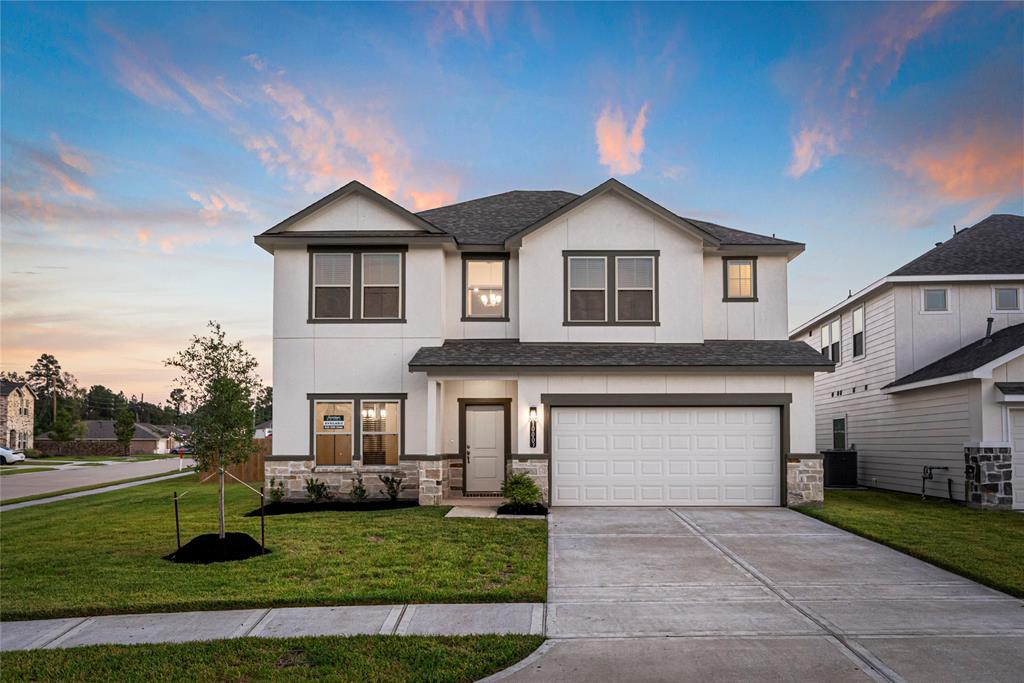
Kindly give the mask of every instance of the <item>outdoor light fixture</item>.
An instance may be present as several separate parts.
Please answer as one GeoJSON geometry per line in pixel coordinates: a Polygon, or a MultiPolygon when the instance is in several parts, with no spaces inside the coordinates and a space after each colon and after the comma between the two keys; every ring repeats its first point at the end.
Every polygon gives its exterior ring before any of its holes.
{"type": "Polygon", "coordinates": [[[531,448],[535,448],[537,445],[537,434],[536,430],[537,424],[537,410],[536,406],[530,406],[529,411],[530,434],[529,435],[529,444],[531,448]]]}

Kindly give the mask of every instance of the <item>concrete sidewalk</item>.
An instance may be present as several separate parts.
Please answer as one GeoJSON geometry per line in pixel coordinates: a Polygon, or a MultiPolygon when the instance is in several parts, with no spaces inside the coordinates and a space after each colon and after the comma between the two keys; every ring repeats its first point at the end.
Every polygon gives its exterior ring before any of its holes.
{"type": "Polygon", "coordinates": [[[416,635],[543,634],[545,610],[543,603],[500,603],[496,604],[431,604],[282,608],[102,616],[11,622],[0,622],[0,651],[32,649],[49,649],[102,644],[173,643],[246,637],[285,637],[375,635],[416,635]]]}
{"type": "Polygon", "coordinates": [[[0,507],[0,512],[41,505],[124,489],[180,477],[184,477],[194,473],[190,470],[178,473],[178,472],[162,476],[155,476],[151,478],[117,484],[43,498],[17,503],[5,504],[0,507]]]}

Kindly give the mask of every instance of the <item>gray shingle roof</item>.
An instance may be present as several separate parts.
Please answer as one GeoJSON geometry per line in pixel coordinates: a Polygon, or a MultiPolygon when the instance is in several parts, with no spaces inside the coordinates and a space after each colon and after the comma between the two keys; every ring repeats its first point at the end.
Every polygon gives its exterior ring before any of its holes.
{"type": "Polygon", "coordinates": [[[743,341],[711,340],[700,343],[679,344],[673,343],[522,343],[517,340],[448,340],[438,347],[421,347],[408,364],[411,370],[448,367],[517,367],[521,368],[596,367],[657,367],[661,368],[686,367],[814,367],[820,370],[829,370],[835,365],[802,341],[774,340],[743,341]]]}
{"type": "Polygon", "coordinates": [[[1024,273],[1024,217],[1010,214],[995,214],[969,228],[961,230],[958,234],[893,272],[892,276],[1011,274],[1024,273]]]}
{"type": "MultiPolygon", "coordinates": [[[[82,438],[85,440],[116,440],[115,421],[111,420],[83,420],[84,434],[82,438]]],[[[141,423],[136,423],[133,438],[135,440],[157,440],[164,437],[151,427],[141,423]]]]}
{"type": "Polygon", "coordinates": [[[972,371],[998,358],[1024,346],[1024,323],[1005,328],[993,334],[990,340],[980,339],[924,367],[889,384],[885,388],[896,387],[972,371]]]}
{"type": "Polygon", "coordinates": [[[0,396],[7,396],[15,390],[22,387],[27,387],[28,385],[23,382],[18,382],[4,379],[0,381],[0,396]]]}
{"type": "Polygon", "coordinates": [[[1019,395],[1024,394],[1024,382],[996,382],[995,385],[1004,395],[1019,395]]]}
{"type": "MultiPolygon", "coordinates": [[[[507,239],[577,198],[576,194],[563,191],[520,191],[516,190],[420,212],[416,215],[454,236],[457,242],[464,245],[503,245],[507,239]]],[[[682,218],[718,239],[724,244],[737,245],[800,245],[800,243],[757,234],[694,219],[682,218]]]]}

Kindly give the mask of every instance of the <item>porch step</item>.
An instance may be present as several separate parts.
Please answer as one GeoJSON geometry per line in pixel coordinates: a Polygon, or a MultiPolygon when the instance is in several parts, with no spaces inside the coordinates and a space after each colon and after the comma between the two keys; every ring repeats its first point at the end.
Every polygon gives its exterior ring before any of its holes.
{"type": "Polygon", "coordinates": [[[455,518],[493,518],[497,516],[497,506],[463,506],[459,505],[452,508],[446,515],[446,517],[455,518]]]}

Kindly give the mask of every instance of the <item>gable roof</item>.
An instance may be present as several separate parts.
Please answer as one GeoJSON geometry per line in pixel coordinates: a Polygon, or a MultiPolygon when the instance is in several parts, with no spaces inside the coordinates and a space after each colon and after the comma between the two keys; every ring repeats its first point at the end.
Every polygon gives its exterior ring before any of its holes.
{"type": "Polygon", "coordinates": [[[1013,274],[1024,274],[1024,217],[1010,214],[992,215],[969,228],[960,231],[954,236],[891,273],[892,276],[1013,274]]]}
{"type": "Polygon", "coordinates": [[[0,381],[0,397],[5,397],[20,388],[25,388],[35,399],[35,393],[32,389],[31,386],[24,382],[20,382],[4,379],[0,381]]]}
{"type": "Polygon", "coordinates": [[[342,187],[317,201],[265,231],[261,235],[279,234],[295,223],[336,201],[354,194],[358,194],[397,214],[401,217],[406,218],[425,231],[431,233],[443,233],[443,231],[421,217],[415,214],[356,180],[352,180],[342,187]]]}
{"type": "Polygon", "coordinates": [[[1001,364],[1010,360],[1007,356],[1024,354],[1024,322],[1001,330],[992,334],[991,338],[983,338],[973,342],[934,362],[887,385],[882,389],[896,389],[913,385],[927,385],[974,378],[971,374],[995,362],[1001,364]]]}
{"type": "MultiPolygon", "coordinates": [[[[115,420],[83,420],[84,432],[82,439],[86,440],[116,440],[115,420]]],[[[158,440],[165,437],[148,425],[141,423],[136,423],[133,440],[158,440]]]]}

